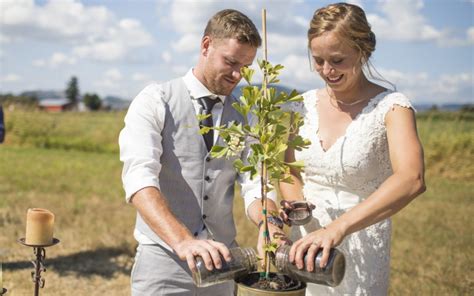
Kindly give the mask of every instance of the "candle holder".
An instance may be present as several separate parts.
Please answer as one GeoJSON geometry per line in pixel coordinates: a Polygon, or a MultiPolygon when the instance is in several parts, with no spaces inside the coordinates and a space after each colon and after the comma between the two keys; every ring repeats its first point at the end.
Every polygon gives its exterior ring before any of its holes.
{"type": "Polygon", "coordinates": [[[59,244],[60,240],[54,237],[51,244],[43,245],[33,245],[25,243],[25,238],[21,238],[17,241],[22,245],[33,248],[34,255],[36,256],[36,260],[31,261],[34,267],[34,271],[31,272],[31,278],[35,285],[34,295],[37,296],[39,295],[39,288],[43,288],[45,284],[45,279],[41,277],[41,272],[46,272],[46,268],[44,266],[44,261],[46,257],[46,252],[45,248],[59,244]]]}

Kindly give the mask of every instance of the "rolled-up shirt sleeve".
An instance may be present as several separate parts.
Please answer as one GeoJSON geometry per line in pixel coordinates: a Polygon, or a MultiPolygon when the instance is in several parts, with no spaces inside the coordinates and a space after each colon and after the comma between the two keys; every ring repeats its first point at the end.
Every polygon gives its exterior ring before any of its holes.
{"type": "Polygon", "coordinates": [[[123,163],[122,179],[125,192],[126,201],[130,202],[134,194],[141,189],[148,187],[155,187],[159,189],[159,174],[161,169],[160,158],[162,154],[162,138],[161,133],[163,128],[165,117],[165,106],[163,102],[163,92],[161,86],[155,83],[148,86],[138,94],[131,104],[125,117],[125,126],[120,133],[119,137],[120,155],[120,159],[123,163]]]}

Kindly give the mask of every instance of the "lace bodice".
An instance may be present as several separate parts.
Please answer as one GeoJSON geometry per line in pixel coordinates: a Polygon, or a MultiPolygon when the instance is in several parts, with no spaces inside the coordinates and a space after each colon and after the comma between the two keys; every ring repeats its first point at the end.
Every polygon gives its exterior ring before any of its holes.
{"type": "MultiPolygon", "coordinates": [[[[296,151],[296,158],[305,162],[305,168],[302,176],[305,184],[315,183],[331,187],[336,187],[342,191],[348,191],[364,198],[377,189],[384,180],[392,173],[389,156],[385,125],[385,115],[396,104],[404,107],[413,108],[408,99],[402,93],[387,91],[382,93],[371,99],[367,105],[348,126],[346,131],[326,152],[322,148],[318,136],[319,118],[316,106],[318,103],[317,90],[312,90],[303,94],[304,101],[292,105],[291,109],[302,114],[304,118],[304,124],[300,131],[300,135],[311,140],[312,144],[310,148],[300,151],[296,151]]],[[[341,208],[350,208],[362,200],[347,201],[340,203],[341,208]]]]}
{"type": "MultiPolygon", "coordinates": [[[[384,92],[371,99],[367,105],[348,126],[345,133],[326,151],[323,150],[318,136],[319,120],[317,109],[318,99],[316,89],[303,94],[304,101],[287,106],[293,111],[301,113],[304,118],[304,124],[299,130],[300,135],[312,141],[310,148],[295,152],[296,160],[304,162],[305,166],[302,176],[304,185],[303,190],[305,198],[315,204],[316,208],[313,212],[313,220],[307,225],[292,229],[292,239],[296,239],[333,221],[369,196],[392,174],[385,122],[386,113],[396,105],[408,108],[413,108],[408,99],[401,93],[389,91],[384,92]]],[[[308,285],[307,295],[383,295],[387,293],[389,281],[391,222],[387,219],[347,236],[338,248],[346,255],[346,275],[340,286],[333,288],[317,285],[308,285]]]]}

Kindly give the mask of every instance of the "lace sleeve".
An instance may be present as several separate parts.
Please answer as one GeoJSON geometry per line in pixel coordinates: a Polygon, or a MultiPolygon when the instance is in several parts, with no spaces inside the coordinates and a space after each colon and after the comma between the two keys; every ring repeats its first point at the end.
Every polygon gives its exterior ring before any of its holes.
{"type": "Polygon", "coordinates": [[[282,110],[286,111],[290,111],[294,112],[299,113],[303,116],[305,116],[307,112],[307,107],[306,107],[310,101],[314,100],[314,96],[312,95],[316,93],[316,90],[310,90],[300,95],[303,97],[303,101],[297,102],[290,102],[283,105],[282,106],[282,110]]]}
{"type": "Polygon", "coordinates": [[[411,109],[415,111],[416,113],[416,111],[409,99],[403,94],[398,92],[394,92],[385,96],[378,105],[377,107],[379,116],[379,118],[383,123],[385,120],[386,115],[391,109],[392,111],[396,104],[397,105],[402,107],[411,109]]]}
{"type": "Polygon", "coordinates": [[[304,113],[304,102],[302,101],[298,102],[290,102],[286,103],[281,106],[281,109],[285,111],[289,111],[299,113],[304,113]]]}

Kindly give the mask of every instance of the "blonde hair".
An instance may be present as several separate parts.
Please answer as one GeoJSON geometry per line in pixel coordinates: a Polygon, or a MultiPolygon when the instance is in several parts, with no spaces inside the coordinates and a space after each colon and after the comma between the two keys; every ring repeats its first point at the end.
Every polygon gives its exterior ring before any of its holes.
{"type": "Polygon", "coordinates": [[[215,39],[226,39],[231,38],[236,39],[241,43],[250,45],[256,48],[260,47],[262,41],[257,29],[251,20],[245,15],[237,10],[229,9],[225,9],[215,14],[208,22],[204,32],[204,36],[208,36],[215,39]]]}

